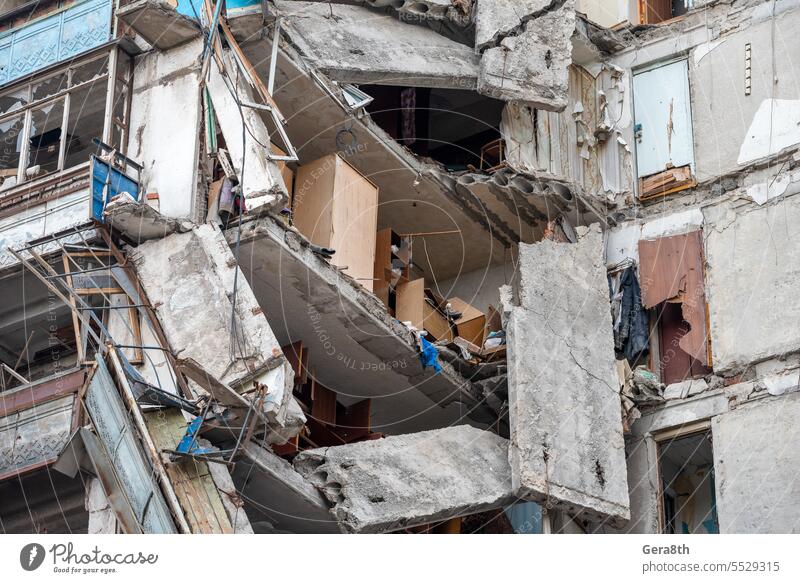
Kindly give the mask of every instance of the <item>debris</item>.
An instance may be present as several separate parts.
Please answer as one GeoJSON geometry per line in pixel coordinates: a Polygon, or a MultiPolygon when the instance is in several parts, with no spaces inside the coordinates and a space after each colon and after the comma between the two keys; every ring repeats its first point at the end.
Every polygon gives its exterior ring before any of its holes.
{"type": "Polygon", "coordinates": [[[447,428],[303,452],[295,458],[294,468],[320,490],[331,505],[331,513],[347,531],[363,533],[385,532],[505,506],[513,500],[506,439],[466,425],[447,428]]]}

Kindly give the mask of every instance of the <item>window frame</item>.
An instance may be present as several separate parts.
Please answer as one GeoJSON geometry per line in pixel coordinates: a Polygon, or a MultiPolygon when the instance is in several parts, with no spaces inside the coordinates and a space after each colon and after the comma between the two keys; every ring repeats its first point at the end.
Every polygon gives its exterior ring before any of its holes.
{"type": "Polygon", "coordinates": [[[117,43],[113,43],[72,61],[46,73],[26,78],[12,84],[3,90],[2,94],[10,94],[24,90],[28,100],[24,106],[0,115],[0,123],[21,115],[23,116],[22,137],[16,175],[17,185],[49,175],[65,172],[81,164],[66,167],[67,133],[70,110],[70,98],[75,93],[99,83],[105,83],[105,100],[101,141],[110,143],[113,127],[118,127],[120,135],[119,151],[124,155],[127,151],[128,127],[130,115],[132,86],[133,82],[133,61],[122,71],[118,69],[120,48],[117,43]],[[61,101],[64,109],[62,116],[57,169],[39,176],[29,177],[25,173],[31,165],[30,155],[31,151],[30,143],[33,112],[43,107],[61,101]],[[72,79],[74,71],[89,63],[102,60],[105,56],[107,63],[105,72],[72,86],[72,79]],[[66,88],[33,102],[33,88],[41,83],[60,76],[66,76],[66,88]],[[113,119],[117,84],[127,89],[123,94],[122,112],[126,119],[117,121],[113,119]]]}

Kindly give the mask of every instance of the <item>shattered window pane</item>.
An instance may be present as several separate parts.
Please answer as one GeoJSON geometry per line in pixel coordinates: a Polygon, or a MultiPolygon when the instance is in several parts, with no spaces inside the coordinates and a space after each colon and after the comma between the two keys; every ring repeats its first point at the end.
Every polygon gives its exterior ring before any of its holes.
{"type": "Polygon", "coordinates": [[[78,66],[72,69],[70,87],[73,87],[80,84],[102,76],[107,73],[108,63],[108,55],[104,55],[103,57],[78,66]]]}
{"type": "Polygon", "coordinates": [[[26,87],[16,89],[12,91],[4,93],[0,96],[0,115],[19,110],[29,103],[29,86],[24,86],[26,87]]]}
{"type": "Polygon", "coordinates": [[[24,115],[18,115],[0,123],[0,169],[4,180],[3,185],[7,186],[10,179],[15,182],[16,180],[15,176],[19,163],[22,145],[22,134],[24,123],[24,115]]]}
{"type": "Polygon", "coordinates": [[[35,83],[32,88],[33,96],[32,102],[36,102],[59,93],[67,88],[67,75],[63,73],[48,78],[42,81],[35,83]]]}
{"type": "Polygon", "coordinates": [[[29,137],[29,151],[27,171],[27,178],[32,178],[52,172],[58,169],[59,156],[61,140],[64,109],[64,100],[63,98],[32,111],[29,137]]]}
{"type": "Polygon", "coordinates": [[[65,169],[88,161],[95,148],[92,142],[92,138],[101,138],[103,133],[106,87],[105,83],[95,83],[72,92],[67,128],[69,139],[66,154],[65,169]]]}

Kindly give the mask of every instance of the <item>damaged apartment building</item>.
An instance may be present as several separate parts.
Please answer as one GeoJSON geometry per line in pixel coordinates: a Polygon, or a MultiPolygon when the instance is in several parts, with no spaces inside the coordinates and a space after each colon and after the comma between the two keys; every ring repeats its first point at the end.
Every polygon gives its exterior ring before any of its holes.
{"type": "Polygon", "coordinates": [[[5,0],[0,7],[0,528],[5,533],[742,533],[799,530],[800,302],[797,297],[800,205],[800,69],[800,1],[787,0],[5,0]]]}

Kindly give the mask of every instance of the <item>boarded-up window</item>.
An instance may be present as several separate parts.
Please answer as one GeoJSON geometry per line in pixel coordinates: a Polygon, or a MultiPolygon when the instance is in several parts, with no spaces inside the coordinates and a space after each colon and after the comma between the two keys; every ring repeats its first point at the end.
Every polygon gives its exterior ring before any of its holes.
{"type": "Polygon", "coordinates": [[[667,383],[675,382],[707,373],[710,362],[706,321],[707,311],[704,290],[704,274],[701,231],[686,234],[639,242],[640,268],[643,307],[656,310],[661,360],[662,380],[667,383]]]}
{"type": "Polygon", "coordinates": [[[691,184],[691,169],[694,163],[693,140],[690,95],[687,60],[684,59],[634,74],[633,82],[637,164],[638,178],[654,177],[642,182],[640,195],[652,191],[663,194],[691,184]],[[685,167],[689,169],[686,175],[673,171],[685,167]],[[665,176],[659,175],[666,172],[665,176]]]}

